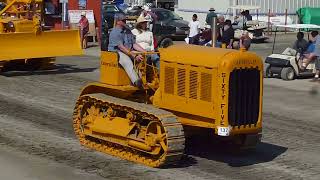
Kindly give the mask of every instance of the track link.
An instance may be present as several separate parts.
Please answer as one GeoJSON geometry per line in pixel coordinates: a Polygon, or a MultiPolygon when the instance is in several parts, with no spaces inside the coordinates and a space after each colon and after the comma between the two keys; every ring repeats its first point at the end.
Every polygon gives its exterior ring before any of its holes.
{"type": "Polygon", "coordinates": [[[183,155],[185,144],[185,139],[182,125],[177,119],[175,115],[167,111],[153,107],[155,106],[130,101],[98,93],[96,94],[92,94],[80,96],[75,107],[73,117],[73,122],[74,130],[81,144],[89,148],[127,160],[153,167],[162,167],[179,161],[183,155]],[[89,102],[92,103],[99,104],[99,107],[107,106],[107,107],[111,106],[117,108],[125,109],[127,111],[134,112],[142,115],[153,121],[157,121],[161,123],[166,133],[167,141],[167,150],[158,155],[154,156],[127,146],[125,146],[104,140],[84,135],[81,129],[81,111],[84,104],[89,102]]]}

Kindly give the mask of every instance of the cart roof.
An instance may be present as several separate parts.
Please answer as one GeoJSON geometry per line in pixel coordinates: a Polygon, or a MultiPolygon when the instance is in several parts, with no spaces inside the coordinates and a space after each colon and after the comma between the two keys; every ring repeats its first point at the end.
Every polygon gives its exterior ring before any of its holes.
{"type": "Polygon", "coordinates": [[[319,25],[311,24],[291,24],[289,25],[276,25],[276,27],[290,28],[293,29],[320,29],[320,26],[319,25]]]}
{"type": "Polygon", "coordinates": [[[235,9],[238,10],[236,9],[243,10],[256,10],[262,8],[260,6],[256,6],[242,5],[233,5],[235,6],[230,6],[229,9],[235,9]]]}

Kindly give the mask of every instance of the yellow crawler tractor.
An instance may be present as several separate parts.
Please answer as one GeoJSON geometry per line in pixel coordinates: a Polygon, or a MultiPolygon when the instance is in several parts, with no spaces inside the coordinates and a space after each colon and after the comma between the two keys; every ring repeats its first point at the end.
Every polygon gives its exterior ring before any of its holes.
{"type": "Polygon", "coordinates": [[[79,55],[83,54],[80,43],[79,30],[44,31],[42,25],[43,19],[43,0],[1,0],[2,7],[0,10],[0,71],[7,63],[27,64],[36,67],[43,68],[47,68],[54,64],[55,58],[53,57],[62,56],[79,55]]]}
{"type": "Polygon", "coordinates": [[[254,147],[261,141],[262,121],[263,65],[261,59],[255,54],[249,52],[188,45],[174,45],[164,49],[160,49],[160,70],[147,63],[146,56],[143,61],[134,63],[135,70],[140,76],[143,82],[143,89],[132,86],[126,73],[118,61],[119,55],[115,52],[101,51],[100,81],[87,85],[82,91],[76,103],[73,118],[73,124],[75,133],[79,139],[81,144],[87,147],[131,161],[154,167],[158,167],[177,162],[184,153],[186,135],[194,129],[211,130],[212,134],[222,138],[226,138],[243,147],[254,147]]]}

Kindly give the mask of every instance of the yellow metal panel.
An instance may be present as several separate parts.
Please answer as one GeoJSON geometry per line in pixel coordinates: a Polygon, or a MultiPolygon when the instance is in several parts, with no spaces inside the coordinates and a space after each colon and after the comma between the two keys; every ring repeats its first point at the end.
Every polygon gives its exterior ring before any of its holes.
{"type": "Polygon", "coordinates": [[[16,32],[34,32],[34,22],[31,20],[23,19],[21,20],[17,20],[11,21],[14,23],[15,31],[16,32]]]}
{"type": "Polygon", "coordinates": [[[119,63],[118,58],[118,54],[115,52],[101,52],[101,57],[100,76],[100,81],[103,83],[109,84],[117,86],[131,85],[131,82],[127,74],[124,70],[119,63]]]}
{"type": "Polygon", "coordinates": [[[233,60],[229,58],[238,59],[239,59],[239,56],[243,56],[243,54],[250,54],[255,57],[255,59],[259,58],[258,56],[251,52],[242,52],[238,50],[227,49],[207,47],[200,46],[194,45],[174,45],[164,49],[160,49],[161,55],[161,61],[165,61],[179,63],[187,64],[197,66],[203,66],[213,68],[217,68],[220,64],[223,61],[227,59],[228,60],[233,60]],[[228,56],[228,59],[225,57],[229,54],[233,54],[232,56],[228,56]]]}
{"type": "Polygon", "coordinates": [[[14,33],[0,34],[0,61],[7,60],[26,59],[37,58],[52,57],[61,56],[82,55],[83,51],[81,48],[80,42],[79,31],[77,30],[68,30],[64,31],[46,31],[39,34],[31,33],[14,33]]]}
{"type": "Polygon", "coordinates": [[[88,94],[96,93],[100,93],[109,95],[125,99],[132,94],[138,90],[139,90],[138,88],[130,85],[126,86],[116,86],[108,84],[96,82],[97,83],[91,83],[82,89],[80,96],[88,94]]]}
{"type": "Polygon", "coordinates": [[[161,51],[161,62],[160,87],[154,97],[153,103],[158,107],[173,111],[178,116],[181,123],[188,125],[202,127],[216,127],[218,126],[229,127],[228,115],[229,81],[230,74],[233,70],[237,69],[254,68],[260,71],[260,105],[258,121],[255,127],[240,127],[240,130],[236,129],[230,133],[254,132],[261,129],[262,115],[262,98],[263,84],[262,80],[263,64],[261,60],[256,54],[249,52],[203,47],[181,45],[183,46],[173,46],[161,51]],[[184,67],[186,70],[186,86],[185,97],[180,97],[178,88],[179,76],[177,69],[184,67]],[[166,76],[166,72],[172,72],[167,70],[172,67],[174,74],[166,76]],[[200,121],[200,118],[208,118],[213,120],[200,121]],[[181,116],[181,113],[189,114],[189,116],[181,116]],[[189,118],[194,115],[199,116],[194,119],[189,118]],[[173,78],[168,76],[174,76],[173,78]]]}
{"type": "Polygon", "coordinates": [[[97,117],[99,118],[96,118],[93,124],[89,126],[92,131],[100,133],[109,134],[125,137],[126,137],[135,126],[136,125],[135,123],[131,123],[130,120],[123,118],[117,117],[109,119],[110,118],[97,117]]]}
{"type": "Polygon", "coordinates": [[[154,104],[162,108],[175,111],[204,117],[209,118],[215,118],[214,105],[214,97],[212,92],[216,92],[213,89],[214,85],[216,82],[214,76],[216,69],[210,69],[202,67],[198,67],[187,65],[162,61],[160,71],[160,88],[154,98],[154,104]],[[211,83],[202,85],[202,81],[201,76],[203,74],[211,76],[211,83]],[[201,88],[211,87],[211,89],[205,90],[201,88]],[[183,75],[184,80],[180,79],[183,75]],[[197,74],[192,74],[191,72],[195,72],[197,74]],[[209,95],[205,93],[209,91],[209,95]]]}

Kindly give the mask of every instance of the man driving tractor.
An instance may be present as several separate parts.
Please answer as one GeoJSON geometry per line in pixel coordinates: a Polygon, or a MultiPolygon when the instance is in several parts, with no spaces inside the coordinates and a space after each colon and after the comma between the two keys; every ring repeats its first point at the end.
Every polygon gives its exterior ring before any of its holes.
{"type": "Polygon", "coordinates": [[[115,19],[116,24],[114,28],[112,30],[109,37],[109,43],[108,50],[117,52],[119,55],[119,62],[124,69],[128,75],[133,85],[140,88],[142,87],[142,82],[137,73],[135,72],[134,67],[132,60],[141,61],[143,60],[143,56],[138,54],[137,53],[137,52],[146,53],[147,51],[140,46],[140,45],[136,43],[135,38],[131,31],[127,28],[126,23],[126,17],[122,14],[116,14],[114,19],[115,19]]]}

